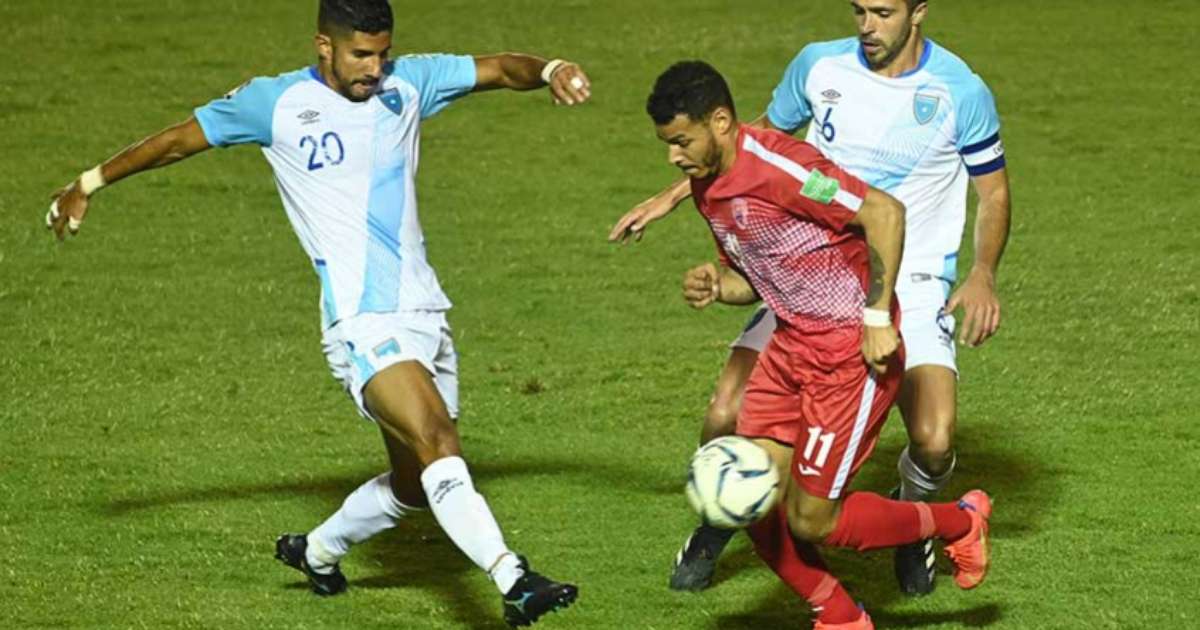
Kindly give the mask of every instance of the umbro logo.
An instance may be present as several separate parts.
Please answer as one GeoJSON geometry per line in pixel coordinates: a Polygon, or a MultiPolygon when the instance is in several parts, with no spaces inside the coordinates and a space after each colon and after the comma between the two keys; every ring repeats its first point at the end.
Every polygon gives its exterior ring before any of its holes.
{"type": "Polygon", "coordinates": [[[842,97],[841,93],[834,89],[827,89],[820,94],[827,102],[836,103],[836,101],[842,97]]]}
{"type": "Polygon", "coordinates": [[[441,502],[449,492],[464,485],[463,481],[456,479],[443,479],[437,486],[433,492],[431,498],[435,504],[440,504],[441,502]]]}
{"type": "Polygon", "coordinates": [[[316,122],[320,115],[320,113],[316,111],[312,110],[307,110],[297,116],[297,118],[303,121],[302,124],[310,124],[316,122]]]}

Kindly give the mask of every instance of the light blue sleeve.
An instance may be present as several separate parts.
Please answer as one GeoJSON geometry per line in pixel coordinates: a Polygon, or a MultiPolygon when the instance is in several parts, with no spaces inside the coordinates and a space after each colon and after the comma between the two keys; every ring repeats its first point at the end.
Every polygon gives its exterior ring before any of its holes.
{"type": "Polygon", "coordinates": [[[476,71],[474,58],[470,56],[439,54],[431,55],[411,55],[398,58],[394,62],[392,75],[413,85],[419,94],[420,114],[422,119],[428,118],[439,112],[452,102],[470,92],[476,85],[476,71]]]}
{"type": "Polygon", "coordinates": [[[275,105],[283,91],[292,84],[283,77],[258,77],[235,89],[225,96],[195,110],[195,115],[210,145],[224,147],[237,144],[254,143],[264,146],[270,146],[272,139],[272,127],[275,105]]]}
{"type": "Polygon", "coordinates": [[[956,116],[956,147],[961,152],[966,153],[982,144],[988,143],[999,133],[1000,123],[996,105],[992,94],[984,82],[976,75],[972,75],[959,89],[952,89],[956,116]]]}
{"type": "Polygon", "coordinates": [[[812,107],[805,94],[805,84],[813,65],[819,58],[814,45],[804,47],[787,68],[780,82],[774,90],[772,100],[767,109],[767,115],[770,122],[775,128],[792,132],[806,125],[812,119],[812,107]]]}

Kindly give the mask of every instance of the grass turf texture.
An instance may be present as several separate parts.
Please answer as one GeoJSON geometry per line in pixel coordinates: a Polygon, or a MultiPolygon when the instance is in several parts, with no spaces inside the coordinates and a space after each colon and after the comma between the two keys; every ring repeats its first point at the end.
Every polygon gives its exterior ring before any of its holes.
{"type": "MultiPolygon", "coordinates": [[[[0,5],[10,44],[0,99],[0,226],[0,627],[350,627],[489,628],[501,626],[497,593],[425,515],[360,547],[343,563],[353,588],[347,597],[320,601],[270,555],[276,533],[314,527],[358,484],[384,468],[380,439],[329,378],[318,344],[317,282],[287,225],[265,163],[253,148],[219,150],[121,184],[97,196],[82,238],[57,246],[40,226],[48,194],[78,172],[254,75],[283,72],[309,63],[316,2],[139,0],[55,3],[9,0],[0,5]]],[[[421,1],[398,11],[397,52],[521,50],[579,60],[594,79],[595,102],[580,108],[552,108],[544,92],[471,96],[425,124],[419,191],[431,258],[456,306],[451,315],[461,356],[464,446],[475,475],[513,545],[549,574],[581,584],[580,604],[543,622],[546,628],[802,628],[808,612],[737,538],[719,569],[717,589],[697,597],[665,589],[670,559],[694,522],[682,497],[682,477],[725,346],[750,312],[726,307],[692,313],[677,294],[684,268],[713,257],[710,236],[688,206],[631,248],[612,248],[602,238],[617,216],[675,176],[641,108],[654,76],[675,59],[704,57],[728,75],[745,119],[761,113],[784,67],[803,43],[851,34],[851,12],[843,2],[655,2],[421,1]]],[[[832,566],[882,627],[1134,628],[1198,626],[1200,515],[1193,484],[1200,478],[1196,337],[1200,333],[1195,172],[1199,163],[1196,69],[1180,56],[1200,11],[1191,0],[1157,0],[1152,3],[1010,0],[1002,3],[934,2],[927,33],[965,58],[989,81],[1000,105],[1015,201],[1012,243],[999,278],[1005,318],[1001,334],[983,349],[962,351],[960,469],[947,496],[980,484],[997,499],[994,573],[978,592],[960,593],[944,577],[935,596],[910,602],[896,594],[888,554],[828,553],[832,566]]],[[[904,432],[895,418],[854,487],[887,491],[904,432]]]]}

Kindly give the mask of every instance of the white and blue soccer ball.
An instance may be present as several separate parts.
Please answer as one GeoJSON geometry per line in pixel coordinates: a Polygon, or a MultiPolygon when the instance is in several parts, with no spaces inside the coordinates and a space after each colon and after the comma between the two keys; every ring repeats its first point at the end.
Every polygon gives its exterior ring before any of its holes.
{"type": "Polygon", "coordinates": [[[685,493],[689,502],[706,523],[720,528],[731,529],[744,528],[761,519],[775,506],[779,492],[779,476],[766,450],[746,438],[735,436],[726,436],[711,441],[699,448],[692,457],[685,493]]]}

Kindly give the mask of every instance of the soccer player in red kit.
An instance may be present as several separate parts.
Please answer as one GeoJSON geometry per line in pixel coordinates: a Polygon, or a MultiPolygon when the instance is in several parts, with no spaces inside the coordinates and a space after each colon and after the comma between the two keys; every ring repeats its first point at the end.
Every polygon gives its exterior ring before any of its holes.
{"type": "Polygon", "coordinates": [[[812,604],[818,630],[861,630],[874,627],[825,566],[815,545],[850,547],[863,551],[902,545],[933,537],[944,539],[960,588],[974,588],[984,579],[988,566],[988,520],[992,506],[986,493],[974,489],[956,503],[929,504],[893,501],[873,493],[843,491],[874,447],[903,377],[903,349],[894,319],[899,313],[892,295],[904,240],[904,207],[900,202],[840,169],[812,146],[780,133],[739,125],[730,91],[721,75],[706,63],[694,61],[675,64],[658,78],[646,105],[660,139],[669,144],[669,161],[689,176],[695,201],[717,241],[721,264],[704,264],[686,272],[683,297],[696,309],[713,303],[746,304],[763,299],[779,317],[779,325],[750,376],[736,430],[767,450],[786,483],[778,508],[748,529],[757,552],[788,585],[812,604]]]}

